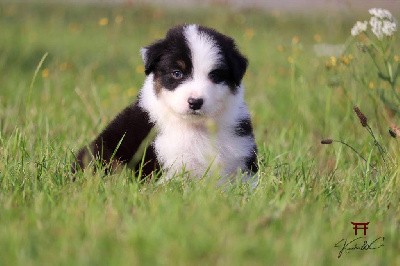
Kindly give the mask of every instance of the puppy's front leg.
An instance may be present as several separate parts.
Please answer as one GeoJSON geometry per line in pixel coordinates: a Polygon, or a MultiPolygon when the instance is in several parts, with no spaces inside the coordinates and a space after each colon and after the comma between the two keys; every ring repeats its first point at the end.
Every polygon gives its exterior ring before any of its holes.
{"type": "Polygon", "coordinates": [[[105,166],[107,170],[111,170],[120,164],[125,164],[129,162],[137,151],[139,147],[151,130],[154,125],[150,121],[148,113],[139,106],[138,100],[136,103],[126,108],[113,119],[112,121],[88,147],[84,147],[77,153],[76,160],[72,167],[72,171],[75,172],[80,169],[85,169],[93,159],[98,160],[105,166]]]}

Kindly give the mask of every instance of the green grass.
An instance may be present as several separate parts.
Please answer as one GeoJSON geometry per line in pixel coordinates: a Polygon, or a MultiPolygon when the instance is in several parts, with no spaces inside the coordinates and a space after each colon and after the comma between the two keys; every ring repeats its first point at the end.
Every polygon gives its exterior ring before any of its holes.
{"type": "Polygon", "coordinates": [[[356,80],[354,71],[363,77],[364,83],[380,85],[371,63],[354,49],[348,50],[356,58],[349,64],[326,69],[327,57],[316,57],[311,47],[319,40],[330,43],[344,43],[348,38],[352,23],[367,14],[347,18],[332,14],[305,16],[254,11],[224,11],[222,7],[210,9],[169,11],[146,7],[121,7],[14,5],[1,4],[0,12],[0,265],[54,265],[175,264],[262,265],[330,265],[334,264],[369,265],[400,265],[400,218],[399,143],[387,134],[389,123],[398,121],[398,117],[391,117],[377,99],[374,91],[356,80]],[[256,137],[260,152],[260,185],[253,193],[244,186],[236,185],[222,190],[208,180],[197,181],[175,180],[160,187],[152,183],[140,184],[129,169],[108,176],[80,174],[75,182],[71,181],[70,164],[77,149],[94,138],[113,116],[134,100],[145,78],[138,49],[163,36],[169,27],[181,23],[198,23],[213,27],[235,38],[241,50],[249,57],[250,65],[244,80],[247,101],[253,117],[256,137]],[[376,250],[354,251],[337,259],[339,249],[333,246],[343,238],[354,239],[351,221],[370,221],[367,239],[371,240],[384,235],[384,247],[376,250]],[[366,115],[381,144],[387,148],[388,163],[383,163],[369,135],[360,124],[352,109],[357,103],[366,115]],[[344,140],[377,165],[377,171],[371,171],[352,151],[341,145],[322,146],[320,140],[327,137],[344,140]],[[49,53],[30,87],[35,70],[45,53],[49,53]],[[101,18],[108,18],[108,25],[99,26],[101,18]],[[116,17],[124,19],[116,24],[116,17]]]}

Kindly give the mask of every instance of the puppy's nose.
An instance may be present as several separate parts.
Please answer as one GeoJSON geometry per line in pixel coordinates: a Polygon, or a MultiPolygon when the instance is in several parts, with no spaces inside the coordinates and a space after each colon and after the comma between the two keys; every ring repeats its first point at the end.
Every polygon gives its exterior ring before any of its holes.
{"type": "Polygon", "coordinates": [[[189,107],[189,108],[193,110],[197,110],[201,109],[202,106],[204,101],[203,98],[190,98],[188,99],[189,107]]]}

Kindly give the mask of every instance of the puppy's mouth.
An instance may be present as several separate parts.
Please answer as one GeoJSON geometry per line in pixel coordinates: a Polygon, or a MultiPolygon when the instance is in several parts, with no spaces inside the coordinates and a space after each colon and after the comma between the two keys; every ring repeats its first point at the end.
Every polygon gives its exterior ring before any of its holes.
{"type": "Polygon", "coordinates": [[[188,110],[184,115],[184,117],[189,118],[190,120],[190,118],[194,119],[201,118],[205,117],[205,113],[201,110],[188,110]]]}
{"type": "Polygon", "coordinates": [[[199,110],[190,110],[189,113],[191,115],[199,116],[204,115],[203,112],[202,112],[199,110]]]}

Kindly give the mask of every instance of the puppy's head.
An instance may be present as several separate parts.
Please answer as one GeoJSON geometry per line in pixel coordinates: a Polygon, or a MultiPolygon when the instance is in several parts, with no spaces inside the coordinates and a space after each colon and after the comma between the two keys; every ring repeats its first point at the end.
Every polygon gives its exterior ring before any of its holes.
{"type": "Polygon", "coordinates": [[[237,49],[233,39],[206,27],[194,25],[185,25],[170,29],[165,38],[154,43],[142,49],[142,55],[144,62],[146,75],[153,74],[154,90],[158,100],[174,113],[179,116],[190,119],[196,119],[215,116],[222,112],[231,97],[236,95],[247,67],[247,60],[237,49]]]}

